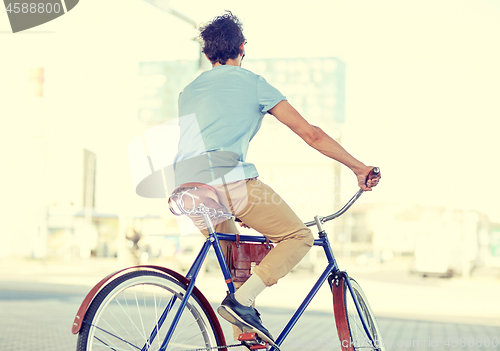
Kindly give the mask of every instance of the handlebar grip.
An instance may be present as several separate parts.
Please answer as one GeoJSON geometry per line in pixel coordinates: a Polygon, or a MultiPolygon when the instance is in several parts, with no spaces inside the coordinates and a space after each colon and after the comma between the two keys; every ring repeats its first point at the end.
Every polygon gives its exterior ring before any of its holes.
{"type": "Polygon", "coordinates": [[[378,167],[373,167],[372,169],[367,176],[365,183],[366,186],[367,181],[378,177],[380,173],[380,168],[378,167]]]}

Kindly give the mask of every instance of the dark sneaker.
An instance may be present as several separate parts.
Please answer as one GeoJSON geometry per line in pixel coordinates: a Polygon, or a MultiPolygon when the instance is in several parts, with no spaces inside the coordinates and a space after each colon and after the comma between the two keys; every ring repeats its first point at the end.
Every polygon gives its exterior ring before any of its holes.
{"type": "Polygon", "coordinates": [[[273,338],[269,332],[262,324],[260,317],[260,315],[256,309],[252,307],[248,307],[241,304],[235,299],[234,294],[228,292],[227,297],[222,302],[220,307],[218,307],[217,311],[221,317],[240,328],[245,333],[256,333],[261,339],[274,345],[274,341],[273,338]]]}

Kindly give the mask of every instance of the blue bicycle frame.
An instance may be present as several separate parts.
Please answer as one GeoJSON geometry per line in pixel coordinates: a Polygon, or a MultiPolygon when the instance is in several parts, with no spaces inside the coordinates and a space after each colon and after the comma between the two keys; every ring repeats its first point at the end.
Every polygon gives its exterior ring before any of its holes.
{"type": "MultiPolygon", "coordinates": [[[[333,280],[328,277],[339,272],[339,268],[335,259],[326,233],[323,229],[322,224],[327,221],[336,218],[344,213],[361,195],[364,192],[360,189],[343,208],[336,213],[327,217],[322,217],[316,216],[314,221],[304,223],[308,226],[317,225],[319,232],[319,239],[314,239],[314,246],[322,246],[329,263],[299,307],[293,315],[276,340],[276,345],[280,346],[288,335],[320,288],[328,278],[331,290],[333,280]]],[[[236,234],[230,234],[218,233],[214,231],[212,226],[208,226],[209,232],[209,236],[203,245],[198,255],[186,275],[190,282],[176,314],[159,351],[165,351],[195,285],[196,279],[202,265],[211,247],[213,247],[224,277],[228,287],[229,292],[234,293],[235,289],[230,272],[220,245],[219,240],[236,241],[236,234]]],[[[364,328],[372,343],[374,342],[363,315],[356,296],[353,291],[351,284],[346,272],[340,272],[344,276],[364,328]]],[[[258,236],[240,235],[240,241],[260,243],[264,243],[267,239],[263,236],[258,236]]],[[[160,318],[158,325],[161,326],[177,297],[174,296],[160,318]]],[[[156,336],[156,328],[151,334],[149,341],[144,345],[143,350],[146,350],[156,336]]],[[[276,349],[271,348],[271,351],[276,349]]]]}

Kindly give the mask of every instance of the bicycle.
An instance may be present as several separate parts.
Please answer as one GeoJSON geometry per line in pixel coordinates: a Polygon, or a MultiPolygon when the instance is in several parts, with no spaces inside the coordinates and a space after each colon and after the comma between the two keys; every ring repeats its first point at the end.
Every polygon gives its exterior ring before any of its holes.
{"type": "MultiPolygon", "coordinates": [[[[210,248],[214,249],[229,291],[235,293],[235,288],[219,240],[236,241],[236,235],[215,232],[212,222],[214,218],[234,218],[234,214],[201,205],[188,211],[184,207],[183,196],[192,196],[189,192],[197,188],[192,184],[177,194],[176,210],[188,215],[202,215],[209,231],[209,235],[193,264],[185,276],[165,267],[148,265],[132,267],[113,273],[104,278],[88,293],[75,318],[72,331],[78,335],[77,351],[98,350],[168,350],[191,351],[213,350],[245,345],[250,349],[267,348],[278,351],[284,341],[322,285],[327,281],[333,294],[334,314],[341,350],[353,351],[363,348],[385,351],[379,327],[360,285],[344,271],[339,270],[323,224],[345,213],[363,193],[362,188],[337,212],[326,217],[315,216],[314,220],[304,224],[309,227],[317,226],[319,238],[314,240],[314,246],[322,246],[328,262],[326,268],[272,345],[266,345],[258,340],[243,341],[239,344],[227,345],[219,321],[208,301],[195,285],[197,276],[210,248]]],[[[262,243],[267,240],[264,236],[240,235],[240,241],[262,243]]],[[[379,169],[373,168],[371,176],[377,176],[379,169]]]]}

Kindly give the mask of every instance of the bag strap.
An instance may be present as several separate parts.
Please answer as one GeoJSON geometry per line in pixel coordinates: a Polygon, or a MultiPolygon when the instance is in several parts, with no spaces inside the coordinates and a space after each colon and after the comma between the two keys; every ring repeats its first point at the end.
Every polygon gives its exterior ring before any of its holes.
{"type": "MultiPolygon", "coordinates": [[[[235,234],[236,236],[236,247],[240,247],[240,234],[235,234]]],[[[267,249],[270,249],[271,248],[270,241],[266,236],[266,239],[265,244],[267,249]]]]}

